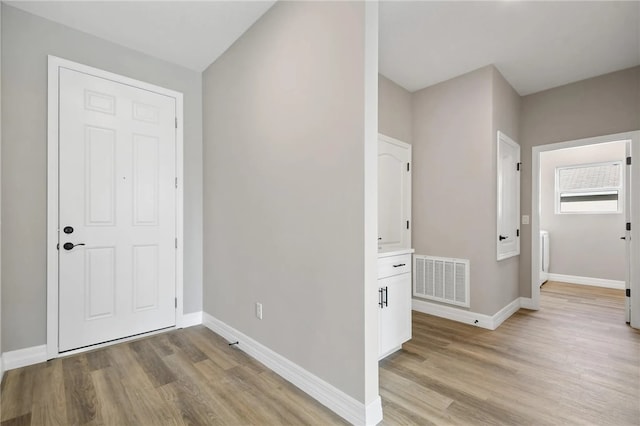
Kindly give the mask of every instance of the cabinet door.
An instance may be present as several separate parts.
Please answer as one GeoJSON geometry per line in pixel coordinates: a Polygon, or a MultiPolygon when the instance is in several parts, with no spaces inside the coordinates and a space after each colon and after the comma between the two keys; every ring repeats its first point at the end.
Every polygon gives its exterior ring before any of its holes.
{"type": "Polygon", "coordinates": [[[497,261],[519,255],[520,251],[519,221],[520,211],[520,146],[503,133],[498,132],[497,145],[497,233],[496,237],[497,253],[497,261]]]}
{"type": "Polygon", "coordinates": [[[386,302],[380,310],[379,321],[379,357],[381,358],[389,354],[397,349],[405,342],[411,338],[411,274],[406,273],[379,280],[379,284],[380,288],[386,289],[386,293],[382,297],[386,302]]]}
{"type": "Polygon", "coordinates": [[[379,249],[410,248],[411,244],[410,222],[411,218],[411,146],[402,142],[380,135],[378,146],[378,231],[379,249]]]}

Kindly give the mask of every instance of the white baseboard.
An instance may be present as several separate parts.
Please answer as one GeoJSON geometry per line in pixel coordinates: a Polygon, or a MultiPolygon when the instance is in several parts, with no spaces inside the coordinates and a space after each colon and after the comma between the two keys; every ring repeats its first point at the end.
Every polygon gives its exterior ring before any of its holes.
{"type": "Polygon", "coordinates": [[[581,285],[602,287],[607,288],[625,290],[625,282],[623,281],[577,276],[549,273],[547,276],[548,280],[581,285]]]}
{"type": "Polygon", "coordinates": [[[7,371],[18,368],[47,361],[47,354],[46,345],[41,345],[3,353],[2,356],[2,361],[4,370],[7,371]]]}
{"type": "Polygon", "coordinates": [[[491,330],[493,325],[493,320],[490,316],[452,307],[416,299],[412,299],[412,309],[416,311],[443,318],[449,319],[455,321],[472,325],[491,330]]]}
{"type": "Polygon", "coordinates": [[[3,358],[1,352],[0,354],[0,383],[1,383],[3,378],[4,372],[4,363],[3,358]]]}
{"type": "MultiPolygon", "coordinates": [[[[497,329],[500,325],[522,307],[526,307],[522,304],[524,298],[517,298],[504,307],[495,314],[491,316],[474,312],[421,300],[412,299],[412,309],[416,311],[472,325],[491,330],[497,329]]],[[[531,305],[530,299],[526,299],[524,302],[529,310],[531,305]]]]}
{"type": "MultiPolygon", "coordinates": [[[[365,409],[365,417],[367,420],[365,424],[368,426],[373,426],[378,424],[383,418],[383,412],[382,408],[381,397],[378,395],[376,399],[367,405],[365,409]]],[[[353,424],[359,424],[358,422],[353,424]]]]}
{"type": "Polygon", "coordinates": [[[534,310],[539,310],[539,306],[535,305],[532,298],[530,298],[520,297],[520,307],[525,309],[534,310]]]}
{"type": "Polygon", "coordinates": [[[360,425],[374,425],[382,420],[382,412],[381,401],[379,397],[372,402],[366,405],[360,402],[313,374],[230,326],[205,312],[203,316],[203,324],[208,328],[231,342],[239,341],[239,344],[235,346],[260,362],[299,388],[342,417],[353,424],[360,425]]]}
{"type": "Polygon", "coordinates": [[[497,329],[501,324],[515,313],[521,308],[521,298],[517,298],[504,307],[499,311],[491,317],[493,322],[493,328],[490,329],[494,330],[497,329]]]}
{"type": "Polygon", "coordinates": [[[198,311],[200,312],[195,312],[191,313],[183,314],[182,319],[180,326],[181,328],[185,328],[194,326],[202,324],[202,311],[198,311]]]}

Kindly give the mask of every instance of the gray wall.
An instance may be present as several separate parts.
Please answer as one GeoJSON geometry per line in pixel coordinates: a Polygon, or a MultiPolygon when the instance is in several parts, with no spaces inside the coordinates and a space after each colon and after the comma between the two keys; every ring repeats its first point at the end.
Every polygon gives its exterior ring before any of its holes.
{"type": "Polygon", "coordinates": [[[412,216],[414,220],[412,239],[416,254],[470,259],[471,311],[490,315],[495,312],[490,287],[495,278],[495,248],[494,237],[496,225],[494,195],[492,117],[491,111],[492,95],[492,67],[487,67],[413,93],[413,181],[412,216]]]}
{"type": "Polygon", "coordinates": [[[540,179],[541,185],[540,212],[540,228],[549,231],[550,241],[550,264],[549,273],[624,281],[625,277],[625,243],[619,237],[624,235],[625,213],[609,214],[555,214],[555,171],[557,167],[612,161],[625,161],[626,142],[616,142],[551,151],[542,152],[540,158],[540,179]]]}
{"type": "MultiPolygon", "coordinates": [[[[521,178],[521,214],[531,214],[531,157],[532,147],[553,143],[636,130],[640,129],[640,67],[635,67],[522,97],[520,142],[522,149],[523,168],[521,178]]],[[[520,295],[526,297],[531,297],[531,227],[526,225],[522,227],[520,277],[520,295]]]]}
{"type": "Polygon", "coordinates": [[[378,118],[379,132],[407,143],[411,143],[412,139],[412,94],[406,90],[382,75],[378,76],[378,94],[379,98],[378,107],[378,118]]]}
{"type": "MultiPolygon", "coordinates": [[[[496,221],[497,213],[497,132],[500,131],[508,136],[517,143],[519,143],[519,124],[520,102],[521,98],[495,67],[491,67],[492,73],[492,136],[493,140],[491,144],[492,168],[492,197],[494,220],[492,225],[493,233],[493,252],[495,256],[495,244],[497,233],[497,225],[496,221]]],[[[514,300],[519,297],[519,275],[520,255],[499,261],[493,260],[492,264],[495,268],[495,280],[490,294],[494,304],[491,309],[494,313],[501,309],[514,300]]]]}
{"type": "Polygon", "coordinates": [[[3,348],[5,352],[46,343],[46,191],[47,55],[54,55],[178,91],[184,93],[184,167],[185,175],[184,222],[185,226],[184,259],[184,309],[186,313],[201,310],[202,298],[202,82],[200,74],[26,13],[2,4],[2,123],[2,222],[2,284],[3,348]]]}
{"type": "Polygon", "coordinates": [[[365,325],[364,192],[364,86],[364,3],[278,2],[203,74],[204,102],[204,255],[204,312],[214,316],[347,393],[364,402],[365,325]],[[254,314],[255,302],[263,303],[264,320],[258,320],[254,314]]]}
{"type": "Polygon", "coordinates": [[[417,254],[470,259],[470,311],[491,316],[518,297],[519,256],[497,262],[496,257],[496,229],[497,199],[496,189],[497,161],[497,131],[501,130],[516,141],[519,128],[520,97],[492,65],[413,93],[413,212],[414,223],[412,239],[417,254]]]}

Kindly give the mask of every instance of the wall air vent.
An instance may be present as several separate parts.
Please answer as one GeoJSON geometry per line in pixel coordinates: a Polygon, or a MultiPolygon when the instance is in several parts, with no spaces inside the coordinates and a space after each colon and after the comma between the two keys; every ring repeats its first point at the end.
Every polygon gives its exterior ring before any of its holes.
{"type": "Polygon", "coordinates": [[[428,299],[464,307],[470,307],[469,292],[469,260],[437,257],[421,255],[414,255],[413,296],[421,298],[428,299]]]}

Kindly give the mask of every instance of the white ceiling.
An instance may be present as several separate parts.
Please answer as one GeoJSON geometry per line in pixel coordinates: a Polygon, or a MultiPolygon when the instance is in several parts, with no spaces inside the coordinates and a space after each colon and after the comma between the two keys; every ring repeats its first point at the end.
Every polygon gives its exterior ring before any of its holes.
{"type": "MultiPolygon", "coordinates": [[[[640,1],[606,2],[575,1],[559,2],[504,1],[489,2],[425,1],[385,1],[380,3],[380,72],[411,92],[493,63],[521,95],[527,94],[640,64],[640,1]]],[[[115,2],[101,1],[39,2],[13,1],[9,5],[148,54],[200,72],[214,61],[272,5],[275,1],[173,1],[115,2]]]]}
{"type": "Polygon", "coordinates": [[[274,1],[61,1],[12,1],[7,4],[25,11],[150,55],[185,67],[197,71],[202,71],[214,61],[275,3],[274,1]]]}
{"type": "Polygon", "coordinates": [[[380,3],[380,72],[411,92],[493,63],[517,91],[524,95],[640,64],[640,1],[616,2],[612,1],[598,2],[573,1],[565,2],[500,1],[486,2],[390,2],[380,3]]]}

